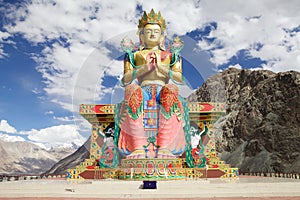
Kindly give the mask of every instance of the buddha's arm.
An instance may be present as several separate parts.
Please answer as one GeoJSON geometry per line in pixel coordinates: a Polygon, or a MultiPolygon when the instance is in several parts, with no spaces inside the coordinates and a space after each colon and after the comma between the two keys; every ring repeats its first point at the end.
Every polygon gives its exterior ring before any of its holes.
{"type": "MultiPolygon", "coordinates": [[[[180,57],[180,61],[179,59],[173,66],[171,66],[172,73],[172,77],[175,81],[180,82],[182,81],[182,61],[180,57]]],[[[169,76],[169,72],[170,68],[166,67],[159,67],[160,72],[164,74],[165,76],[169,76]]]]}
{"type": "Polygon", "coordinates": [[[125,57],[124,62],[124,76],[122,81],[124,82],[122,83],[129,83],[133,81],[133,79],[137,78],[147,73],[148,72],[148,68],[147,65],[144,65],[140,67],[137,70],[136,68],[136,72],[133,71],[135,71],[129,60],[125,57]],[[136,75],[135,76],[132,74],[136,73],[136,75]]]}
{"type": "Polygon", "coordinates": [[[182,60],[181,58],[172,66],[171,70],[172,68],[172,75],[174,80],[178,82],[181,82],[182,80],[182,60]]]}

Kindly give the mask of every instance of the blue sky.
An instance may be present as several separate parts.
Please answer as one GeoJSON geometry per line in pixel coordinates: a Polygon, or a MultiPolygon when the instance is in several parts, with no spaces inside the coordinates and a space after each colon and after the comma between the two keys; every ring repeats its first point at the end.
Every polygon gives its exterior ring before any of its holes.
{"type": "Polygon", "coordinates": [[[41,146],[47,147],[61,145],[69,145],[73,142],[79,145],[89,136],[90,125],[78,115],[78,106],[82,103],[114,103],[121,100],[123,91],[118,82],[122,75],[123,67],[122,61],[123,53],[120,48],[120,42],[123,37],[128,36],[135,42],[139,42],[136,34],[138,21],[143,10],[149,11],[153,8],[160,11],[167,22],[168,40],[172,39],[174,35],[178,35],[185,41],[185,47],[182,52],[183,61],[183,72],[188,84],[180,90],[182,95],[186,96],[201,85],[208,77],[222,70],[232,67],[247,69],[266,69],[276,72],[292,70],[300,71],[300,17],[298,13],[300,8],[300,1],[294,0],[287,2],[283,0],[264,0],[258,1],[226,0],[221,2],[216,0],[190,1],[144,1],[140,0],[120,2],[116,0],[112,1],[101,0],[97,1],[43,1],[39,0],[27,1],[0,1],[0,123],[0,138],[9,141],[28,140],[41,146]]]}

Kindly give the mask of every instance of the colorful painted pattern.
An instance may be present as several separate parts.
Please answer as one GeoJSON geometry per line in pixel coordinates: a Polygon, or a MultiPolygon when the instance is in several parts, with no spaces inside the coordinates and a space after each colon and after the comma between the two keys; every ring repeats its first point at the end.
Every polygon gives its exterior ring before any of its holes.
{"type": "MultiPolygon", "coordinates": [[[[188,105],[189,112],[190,114],[195,113],[224,113],[225,115],[226,109],[226,104],[224,103],[203,102],[202,102],[189,102],[188,105]]],[[[91,104],[81,104],[80,107],[79,112],[84,118],[86,114],[95,114],[104,115],[114,114],[115,105],[113,104],[97,104],[99,105],[91,104]]]]}

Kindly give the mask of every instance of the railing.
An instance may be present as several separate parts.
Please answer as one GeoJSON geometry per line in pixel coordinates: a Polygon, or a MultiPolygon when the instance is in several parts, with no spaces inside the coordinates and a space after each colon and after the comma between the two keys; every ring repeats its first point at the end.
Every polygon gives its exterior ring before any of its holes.
{"type": "Polygon", "coordinates": [[[257,176],[270,177],[283,178],[300,179],[300,174],[298,173],[282,173],[278,172],[274,173],[270,172],[240,172],[240,175],[257,176]]]}
{"type": "Polygon", "coordinates": [[[36,175],[32,174],[25,174],[20,175],[0,175],[0,182],[6,181],[10,181],[27,180],[44,179],[53,179],[66,178],[66,174],[51,175],[51,174],[36,175]]]}

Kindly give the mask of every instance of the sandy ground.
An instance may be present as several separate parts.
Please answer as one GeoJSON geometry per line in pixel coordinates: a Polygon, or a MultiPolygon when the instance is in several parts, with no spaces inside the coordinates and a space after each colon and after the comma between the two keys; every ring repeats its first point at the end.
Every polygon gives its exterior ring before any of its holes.
{"type": "Polygon", "coordinates": [[[142,181],[129,181],[111,180],[99,181],[69,182],[65,180],[38,180],[22,181],[0,182],[0,199],[45,199],[49,200],[58,199],[116,199],[124,198],[129,199],[191,199],[212,199],[216,200],[239,199],[256,199],[273,200],[292,199],[290,200],[300,199],[300,179],[248,177],[240,177],[242,178],[232,180],[218,179],[183,180],[177,181],[157,181],[157,189],[141,189],[142,181]]]}

